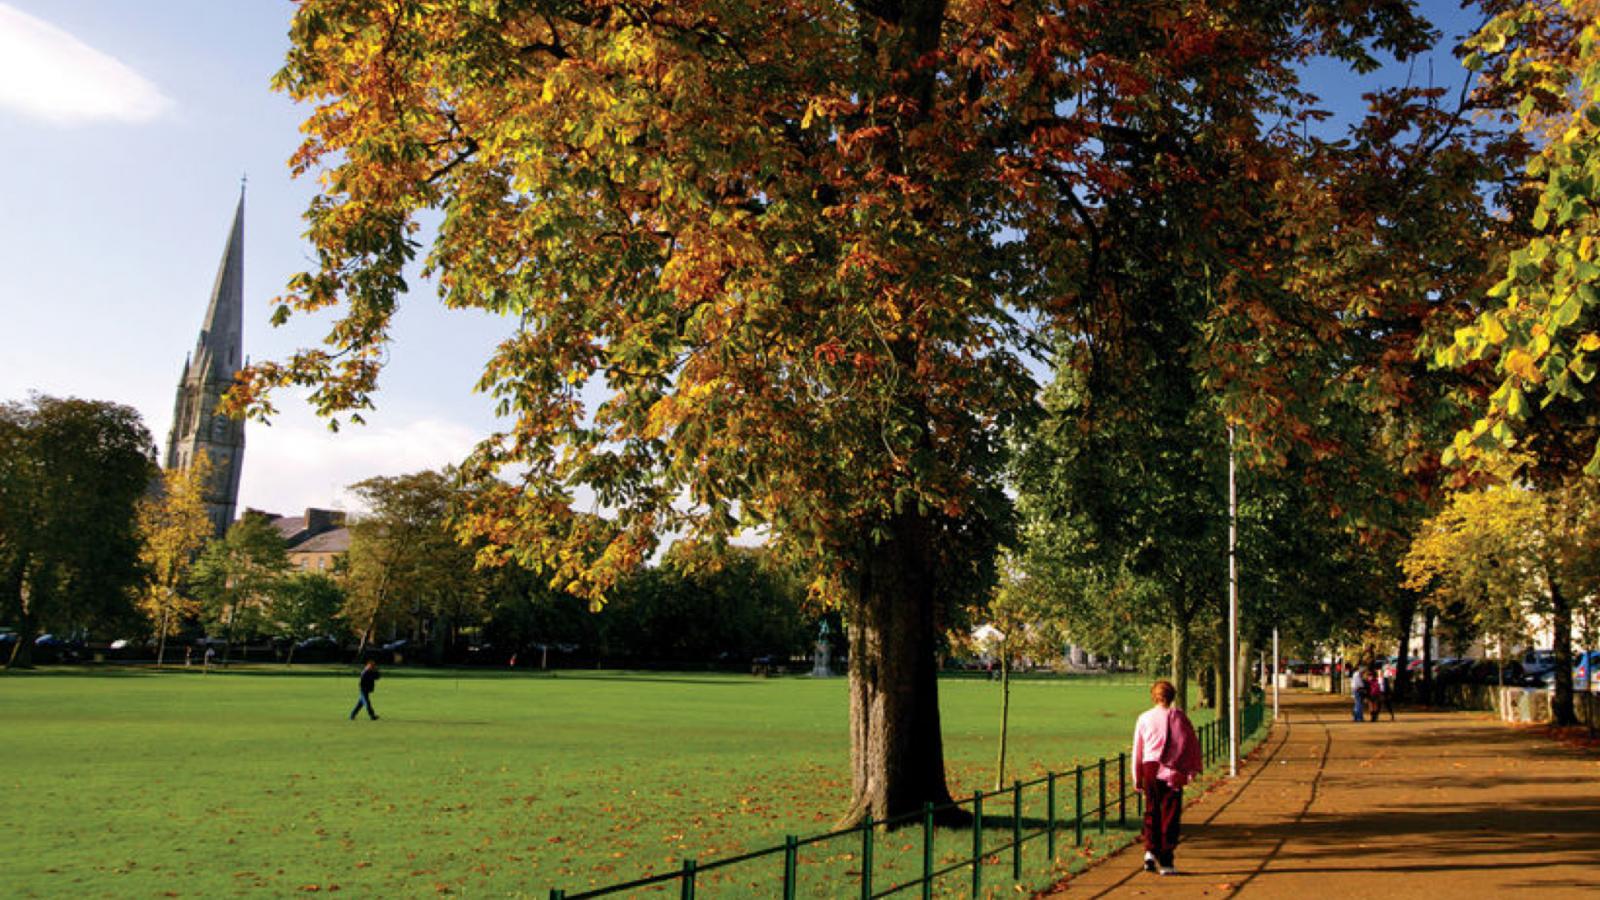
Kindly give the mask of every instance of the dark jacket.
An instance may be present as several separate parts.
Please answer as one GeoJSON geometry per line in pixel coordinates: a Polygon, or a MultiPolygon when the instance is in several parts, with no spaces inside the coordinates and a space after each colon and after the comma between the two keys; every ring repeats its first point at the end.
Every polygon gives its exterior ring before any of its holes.
{"type": "Polygon", "coordinates": [[[380,672],[375,668],[370,669],[364,669],[360,677],[360,692],[364,694],[372,693],[375,689],[375,683],[381,676],[380,672]]]}

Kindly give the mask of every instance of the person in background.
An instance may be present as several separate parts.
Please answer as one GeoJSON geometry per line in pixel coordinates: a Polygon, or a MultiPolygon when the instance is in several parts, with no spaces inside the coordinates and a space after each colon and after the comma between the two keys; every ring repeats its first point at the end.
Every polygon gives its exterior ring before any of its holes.
{"type": "Polygon", "coordinates": [[[1137,719],[1133,740],[1131,760],[1135,785],[1145,796],[1143,827],[1141,835],[1145,848],[1143,866],[1146,871],[1158,871],[1163,875],[1176,875],[1175,850],[1179,842],[1184,785],[1201,772],[1203,765],[1198,737],[1185,712],[1172,706],[1177,691],[1170,681],[1158,680],[1151,686],[1151,698],[1155,705],[1137,719]]]}
{"type": "Polygon", "coordinates": [[[376,662],[369,660],[362,671],[359,683],[360,696],[356,705],[350,714],[350,720],[354,720],[359,712],[365,707],[370,719],[376,721],[379,717],[375,712],[371,699],[371,695],[375,690],[376,681],[381,677],[376,662]]]}
{"type": "Polygon", "coordinates": [[[1373,722],[1378,721],[1381,707],[1386,699],[1386,694],[1384,681],[1375,668],[1369,667],[1365,670],[1365,681],[1367,693],[1367,705],[1368,721],[1373,722]]]}
{"type": "Polygon", "coordinates": [[[1350,674],[1350,679],[1353,702],[1353,722],[1364,722],[1366,700],[1368,692],[1366,682],[1362,670],[1358,667],[1352,667],[1350,674]]]}

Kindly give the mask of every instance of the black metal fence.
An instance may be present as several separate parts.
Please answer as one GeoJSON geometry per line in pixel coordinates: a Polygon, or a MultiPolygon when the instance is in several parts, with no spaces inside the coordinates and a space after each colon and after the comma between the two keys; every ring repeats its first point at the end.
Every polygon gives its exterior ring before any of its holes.
{"type": "MultiPolygon", "coordinates": [[[[682,900],[693,900],[699,890],[718,882],[746,895],[752,892],[794,900],[806,886],[815,893],[825,887],[821,882],[805,884],[803,868],[810,848],[827,847],[836,851],[828,859],[853,864],[842,878],[854,883],[847,892],[871,900],[918,889],[922,898],[932,898],[938,880],[966,871],[972,897],[982,896],[986,875],[996,868],[1014,884],[1024,878],[1024,846],[1042,840],[1046,874],[1055,870],[1058,845],[1070,838],[1075,847],[1083,846],[1086,834],[1105,834],[1110,828],[1127,829],[1143,816],[1143,798],[1128,779],[1127,753],[1119,753],[1114,759],[1102,757],[1096,763],[1014,784],[1007,788],[977,792],[965,799],[810,837],[788,835],[782,844],[710,861],[683,860],[679,869],[579,892],[551,889],[549,900],[581,900],[635,892],[676,890],[682,900]],[[936,824],[941,814],[958,809],[971,814],[970,856],[951,849],[951,838],[961,836],[957,829],[944,829],[944,853],[939,853],[936,824]],[[921,831],[907,839],[905,829],[919,826],[921,831]],[[737,882],[727,877],[736,866],[741,875],[737,882]],[[886,859],[885,848],[894,851],[894,859],[886,859]]],[[[1228,758],[1225,723],[1217,720],[1197,729],[1206,769],[1228,758]]],[[[1259,738],[1270,717],[1263,702],[1251,702],[1241,712],[1241,732],[1246,741],[1259,738]]],[[[825,896],[846,896],[842,881],[827,881],[825,896]]]]}

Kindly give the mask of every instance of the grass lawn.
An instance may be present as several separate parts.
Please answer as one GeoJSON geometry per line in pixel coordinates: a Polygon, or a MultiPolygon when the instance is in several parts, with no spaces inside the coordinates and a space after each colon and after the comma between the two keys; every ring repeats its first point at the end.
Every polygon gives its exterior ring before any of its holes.
{"type": "MultiPolygon", "coordinates": [[[[342,891],[362,898],[453,894],[544,897],[552,886],[575,891],[677,868],[685,857],[714,858],[828,830],[849,796],[845,680],[573,671],[550,676],[388,669],[374,698],[381,721],[345,720],[356,696],[353,669],[264,667],[227,673],[51,670],[0,677],[0,777],[8,808],[0,828],[0,893],[9,896],[207,896],[342,891]]],[[[1084,679],[1022,681],[1013,686],[1011,777],[1028,778],[1124,750],[1135,715],[1149,704],[1143,682],[1084,679]]],[[[991,786],[997,738],[999,688],[983,680],[941,681],[945,752],[953,790],[959,796],[991,786]]],[[[802,896],[834,896],[847,892],[852,847],[810,847],[802,857],[802,896]]],[[[701,896],[773,895],[782,860],[774,856],[703,882],[701,896]]],[[[878,864],[898,868],[920,862],[920,836],[902,831],[880,838],[878,864]]],[[[941,859],[961,841],[970,849],[970,831],[941,838],[941,859]]],[[[1009,856],[996,859],[992,881],[1008,888],[1009,856]]],[[[1043,848],[1030,845],[1032,876],[1043,867],[1043,848]]],[[[954,873],[947,886],[965,891],[968,875],[954,873]]]]}

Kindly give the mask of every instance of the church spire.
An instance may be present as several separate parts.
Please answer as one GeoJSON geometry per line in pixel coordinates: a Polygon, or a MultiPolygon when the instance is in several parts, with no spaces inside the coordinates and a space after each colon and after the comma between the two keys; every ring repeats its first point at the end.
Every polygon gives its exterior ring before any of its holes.
{"type": "Polygon", "coordinates": [[[242,365],[243,268],[244,215],[245,186],[241,183],[239,199],[228,238],[215,280],[206,314],[193,356],[194,373],[202,380],[213,378],[229,384],[242,365]]]}
{"type": "Polygon", "coordinates": [[[167,449],[166,464],[168,469],[186,468],[202,453],[210,458],[213,471],[203,493],[217,535],[221,535],[232,521],[237,502],[245,441],[243,423],[222,413],[222,400],[242,366],[244,186],[241,182],[240,195],[199,336],[176,392],[174,418],[167,449]]]}

